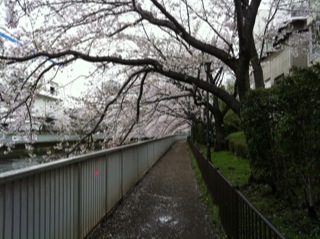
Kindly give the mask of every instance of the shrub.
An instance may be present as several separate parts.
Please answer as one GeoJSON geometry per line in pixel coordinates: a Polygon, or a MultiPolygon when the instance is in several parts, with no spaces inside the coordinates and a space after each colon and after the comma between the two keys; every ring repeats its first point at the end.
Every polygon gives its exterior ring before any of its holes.
{"type": "Polygon", "coordinates": [[[320,65],[316,65],[306,69],[293,69],[290,75],[283,80],[280,84],[275,86],[271,89],[261,89],[249,92],[243,102],[243,107],[241,113],[241,117],[250,155],[251,170],[255,178],[267,183],[287,197],[292,201],[295,198],[305,198],[305,204],[308,208],[310,216],[316,218],[315,204],[319,199],[316,193],[319,189],[320,178],[317,170],[320,164],[320,65]],[[304,196],[299,195],[301,191],[304,192],[304,196]]]}
{"type": "MultiPolygon", "coordinates": [[[[206,131],[207,129],[205,124],[199,123],[194,123],[191,128],[191,137],[194,142],[198,142],[198,143],[206,145],[207,143],[207,136],[206,131]]],[[[211,129],[209,133],[210,133],[210,144],[213,145],[213,141],[214,137],[213,135],[214,133],[212,129],[213,129],[211,124],[210,129],[211,129]]]]}
{"type": "Polygon", "coordinates": [[[241,130],[241,122],[239,116],[232,111],[233,110],[228,110],[228,111],[224,117],[223,122],[224,120],[224,126],[226,135],[228,135],[232,133],[237,132],[241,130]]]}
{"type": "Polygon", "coordinates": [[[230,151],[237,156],[247,159],[248,159],[249,155],[248,149],[244,133],[241,131],[242,132],[237,132],[229,134],[227,137],[228,144],[229,150],[230,151]]]}

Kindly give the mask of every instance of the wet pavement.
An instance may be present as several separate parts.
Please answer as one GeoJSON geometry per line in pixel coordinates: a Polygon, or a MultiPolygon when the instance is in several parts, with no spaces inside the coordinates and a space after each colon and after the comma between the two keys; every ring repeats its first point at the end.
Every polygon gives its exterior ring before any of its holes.
{"type": "Polygon", "coordinates": [[[136,238],[161,239],[165,238],[198,239],[219,238],[215,234],[215,229],[213,225],[211,216],[201,197],[201,192],[197,183],[196,178],[192,169],[185,141],[179,141],[167,152],[132,191],[127,196],[120,205],[109,217],[104,219],[100,224],[87,238],[108,239],[119,239],[136,238]]]}

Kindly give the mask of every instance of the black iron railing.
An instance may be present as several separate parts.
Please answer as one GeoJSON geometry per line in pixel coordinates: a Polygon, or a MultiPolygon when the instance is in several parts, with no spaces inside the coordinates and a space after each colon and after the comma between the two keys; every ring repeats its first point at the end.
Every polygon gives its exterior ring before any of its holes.
{"type": "Polygon", "coordinates": [[[195,157],[205,182],[214,202],[219,208],[219,214],[222,225],[226,234],[229,239],[286,239],[262,214],[245,198],[243,194],[231,185],[226,179],[201,153],[189,139],[189,145],[195,157]]]}

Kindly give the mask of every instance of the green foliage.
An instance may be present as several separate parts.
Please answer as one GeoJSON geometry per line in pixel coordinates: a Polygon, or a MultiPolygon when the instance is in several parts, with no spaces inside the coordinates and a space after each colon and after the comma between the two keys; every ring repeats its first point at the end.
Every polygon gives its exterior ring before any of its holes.
{"type": "Polygon", "coordinates": [[[228,110],[224,118],[224,126],[226,135],[229,135],[230,133],[237,132],[241,130],[241,122],[239,116],[232,111],[233,110],[228,110]]]}
{"type": "Polygon", "coordinates": [[[230,151],[237,156],[244,158],[248,158],[249,154],[249,153],[244,133],[242,131],[240,132],[236,132],[232,133],[227,136],[228,146],[230,151]]]}
{"type": "Polygon", "coordinates": [[[191,136],[192,140],[198,142],[202,144],[206,144],[206,130],[204,125],[200,123],[195,123],[192,125],[191,132],[191,136]]]}
{"type": "Polygon", "coordinates": [[[320,239],[320,225],[318,221],[310,219],[302,209],[298,207],[292,207],[292,204],[287,202],[272,194],[272,192],[269,186],[262,184],[258,184],[241,190],[244,194],[267,219],[271,221],[276,228],[288,239],[320,239]]]}
{"type": "Polygon", "coordinates": [[[277,161],[279,158],[276,153],[274,137],[274,127],[277,116],[275,108],[277,100],[273,92],[275,88],[267,90],[261,89],[248,92],[243,104],[241,115],[243,129],[247,140],[247,144],[250,152],[250,159],[252,175],[256,180],[261,181],[270,185],[276,190],[276,182],[280,181],[281,173],[276,169],[277,161]]]}
{"type": "Polygon", "coordinates": [[[248,183],[248,182],[250,175],[250,168],[248,160],[236,156],[230,152],[228,151],[219,151],[221,152],[216,152],[212,154],[212,159],[213,165],[219,168],[219,169],[229,182],[233,185],[242,186],[248,183]]]}
{"type": "MultiPolygon", "coordinates": [[[[207,130],[206,125],[205,125],[201,123],[194,123],[192,127],[191,128],[191,138],[193,141],[194,142],[198,142],[198,143],[206,145],[207,141],[207,137],[206,130],[207,130]]],[[[213,145],[213,143],[212,141],[214,137],[212,136],[212,129],[211,131],[210,133],[211,145],[213,145]]],[[[211,130],[212,128],[212,126],[211,124],[211,130]]]]}
{"type": "Polygon", "coordinates": [[[314,206],[319,199],[316,194],[319,190],[320,177],[317,171],[320,165],[320,65],[316,65],[306,69],[293,69],[290,75],[279,84],[270,89],[265,90],[261,89],[249,92],[244,100],[241,115],[244,130],[250,152],[251,167],[253,176],[256,180],[260,180],[271,185],[274,190],[280,192],[293,202],[298,202],[304,199],[311,217],[315,216],[314,206]],[[301,197],[301,192],[305,193],[301,197]]]}

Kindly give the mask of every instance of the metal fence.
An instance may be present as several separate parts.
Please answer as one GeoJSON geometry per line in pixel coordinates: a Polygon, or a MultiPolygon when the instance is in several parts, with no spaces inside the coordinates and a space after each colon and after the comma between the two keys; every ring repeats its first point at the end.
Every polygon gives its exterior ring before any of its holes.
{"type": "Polygon", "coordinates": [[[196,159],[204,180],[215,204],[219,207],[219,214],[222,226],[226,234],[229,239],[286,239],[262,214],[245,198],[243,194],[232,186],[225,178],[201,153],[189,139],[189,145],[196,159]]]}
{"type": "Polygon", "coordinates": [[[171,146],[175,141],[184,138],[184,136],[172,136],[164,138],[97,152],[77,157],[59,160],[45,164],[0,174],[0,239],[7,239],[42,239],[46,238],[69,239],[85,237],[95,226],[123,197],[152,166],[171,146]]]}

